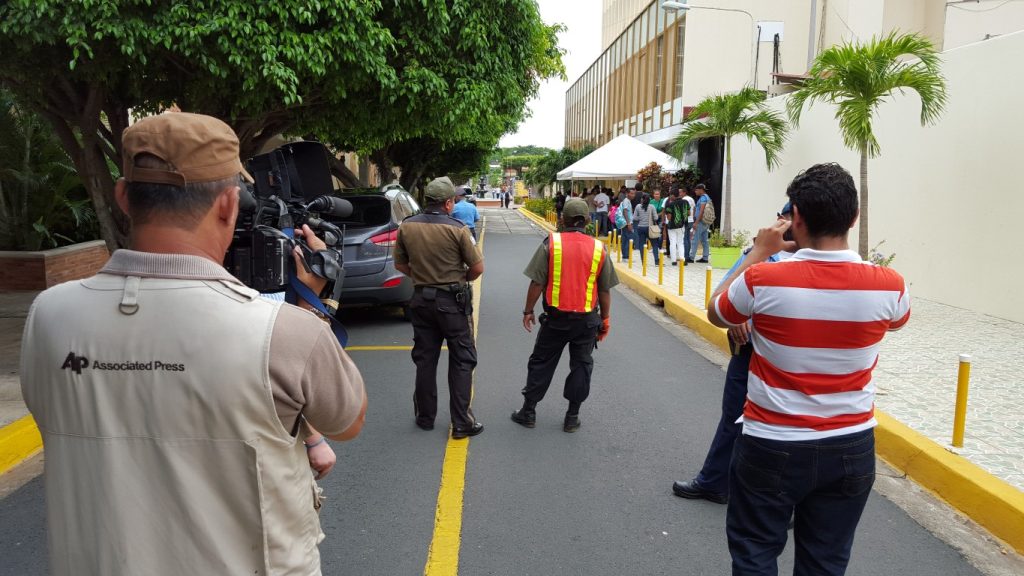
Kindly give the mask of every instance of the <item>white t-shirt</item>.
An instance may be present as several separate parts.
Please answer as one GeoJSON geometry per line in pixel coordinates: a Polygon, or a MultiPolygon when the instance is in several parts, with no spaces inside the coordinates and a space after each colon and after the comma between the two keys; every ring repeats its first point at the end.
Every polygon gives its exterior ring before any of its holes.
{"type": "Polygon", "coordinates": [[[608,212],[610,198],[604,193],[602,192],[597,194],[594,198],[594,204],[596,212],[608,212]]]}
{"type": "Polygon", "coordinates": [[[687,195],[682,198],[689,204],[689,215],[687,221],[689,223],[693,223],[694,221],[695,202],[693,198],[687,195]]]}

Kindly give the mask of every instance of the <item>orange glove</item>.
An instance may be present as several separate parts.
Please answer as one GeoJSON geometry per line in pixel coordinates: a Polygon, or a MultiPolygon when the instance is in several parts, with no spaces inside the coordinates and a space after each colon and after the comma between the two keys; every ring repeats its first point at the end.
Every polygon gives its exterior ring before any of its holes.
{"type": "Polygon", "coordinates": [[[610,318],[602,318],[602,324],[598,331],[597,338],[597,342],[601,342],[608,334],[610,330],[610,318]]]}

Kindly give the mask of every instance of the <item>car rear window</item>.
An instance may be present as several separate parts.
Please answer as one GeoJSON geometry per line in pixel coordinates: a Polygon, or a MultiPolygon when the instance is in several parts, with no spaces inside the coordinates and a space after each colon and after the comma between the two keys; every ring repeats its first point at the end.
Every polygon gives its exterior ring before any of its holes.
{"type": "Polygon", "coordinates": [[[354,226],[380,226],[391,222],[391,202],[383,196],[376,196],[340,195],[353,204],[353,211],[351,215],[343,219],[331,219],[336,223],[354,226]]]}

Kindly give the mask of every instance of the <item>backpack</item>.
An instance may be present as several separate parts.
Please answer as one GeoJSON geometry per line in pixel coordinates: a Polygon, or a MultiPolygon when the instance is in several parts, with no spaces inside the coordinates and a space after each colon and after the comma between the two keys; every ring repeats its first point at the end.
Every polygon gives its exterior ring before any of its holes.
{"type": "Polygon", "coordinates": [[[618,206],[611,206],[608,211],[609,223],[614,225],[617,222],[616,217],[618,209],[618,206]]]}
{"type": "Polygon", "coordinates": [[[715,220],[716,216],[715,210],[712,202],[709,198],[705,205],[702,217],[702,222],[709,226],[713,224],[715,220]]]}
{"type": "Polygon", "coordinates": [[[616,228],[620,229],[625,227],[627,224],[626,219],[625,221],[624,210],[620,207],[616,207],[618,208],[615,212],[614,221],[616,228]]]}
{"type": "Polygon", "coordinates": [[[689,214],[689,205],[685,200],[679,199],[669,204],[667,208],[669,216],[669,220],[668,227],[671,229],[679,229],[684,227],[687,221],[689,214]]]}

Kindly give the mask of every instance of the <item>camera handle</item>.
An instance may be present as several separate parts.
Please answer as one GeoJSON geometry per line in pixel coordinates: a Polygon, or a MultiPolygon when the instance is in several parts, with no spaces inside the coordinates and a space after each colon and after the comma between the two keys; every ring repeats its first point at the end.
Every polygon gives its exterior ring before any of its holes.
{"type": "MultiPolygon", "coordinates": [[[[328,319],[331,329],[342,348],[346,348],[348,341],[348,332],[321,301],[318,295],[314,293],[311,289],[300,281],[296,275],[289,273],[288,284],[285,296],[286,303],[296,304],[299,299],[304,300],[328,319]]],[[[282,230],[289,238],[294,239],[294,228],[286,228],[282,230]]]]}

